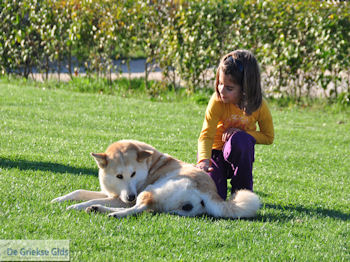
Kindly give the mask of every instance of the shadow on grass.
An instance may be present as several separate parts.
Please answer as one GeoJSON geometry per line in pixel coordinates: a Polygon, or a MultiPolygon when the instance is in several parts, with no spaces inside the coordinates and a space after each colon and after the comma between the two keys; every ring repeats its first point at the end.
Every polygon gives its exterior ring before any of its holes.
{"type": "Polygon", "coordinates": [[[21,170],[44,171],[50,171],[56,173],[70,173],[78,175],[92,175],[97,176],[98,172],[96,167],[96,169],[83,168],[79,168],[61,164],[55,163],[35,161],[31,161],[20,159],[13,160],[4,158],[0,158],[0,168],[17,168],[21,170]]]}
{"type": "Polygon", "coordinates": [[[257,220],[268,221],[284,221],[293,219],[300,218],[300,215],[307,216],[313,216],[326,218],[327,217],[344,221],[350,221],[350,214],[335,210],[317,207],[313,208],[305,207],[298,205],[284,205],[268,204],[264,204],[262,209],[273,209],[274,211],[263,214],[259,214],[256,218],[257,220]]]}
{"type": "MultiPolygon", "coordinates": [[[[303,220],[301,216],[306,216],[313,217],[315,216],[321,218],[325,218],[327,217],[344,221],[350,221],[350,214],[344,213],[339,211],[321,208],[318,207],[314,208],[308,208],[300,206],[296,206],[288,205],[284,206],[272,204],[264,204],[260,209],[272,209],[275,211],[265,213],[265,214],[258,213],[258,215],[254,217],[250,218],[242,218],[239,220],[257,221],[268,222],[277,221],[284,222],[293,220],[298,219],[303,220]],[[298,214],[294,213],[298,211],[298,214]]],[[[224,218],[218,218],[211,216],[207,214],[205,214],[195,217],[199,218],[206,219],[210,221],[216,221],[224,219],[225,220],[236,220],[238,219],[224,218]]]]}
{"type": "MultiPolygon", "coordinates": [[[[300,220],[301,223],[305,216],[309,217],[328,218],[326,217],[345,221],[350,221],[350,214],[343,212],[335,210],[328,209],[317,207],[313,208],[305,207],[298,205],[285,205],[269,204],[267,203],[262,206],[257,216],[249,218],[242,218],[238,220],[240,220],[270,222],[276,221],[279,222],[286,222],[294,220],[300,220]]],[[[206,220],[212,222],[223,220],[237,220],[237,218],[219,218],[212,216],[208,214],[204,214],[192,217],[181,216],[181,215],[171,213],[167,213],[167,215],[176,217],[185,217],[188,219],[201,219],[206,220]]],[[[163,213],[159,212],[151,211],[153,212],[149,212],[154,216],[157,216],[163,213]]],[[[266,196],[268,195],[260,192],[257,194],[260,196],[266,196]]],[[[138,214],[134,217],[138,217],[142,214],[138,214]]]]}

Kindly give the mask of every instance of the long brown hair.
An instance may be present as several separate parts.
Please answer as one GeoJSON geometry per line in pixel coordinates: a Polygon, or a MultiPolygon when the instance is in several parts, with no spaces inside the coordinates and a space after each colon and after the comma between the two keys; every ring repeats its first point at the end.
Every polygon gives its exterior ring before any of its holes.
{"type": "Polygon", "coordinates": [[[215,88],[217,96],[220,100],[220,94],[218,89],[219,81],[219,76],[220,72],[230,76],[235,83],[241,86],[241,99],[239,105],[240,108],[245,111],[245,113],[249,115],[255,111],[261,106],[262,100],[262,93],[260,75],[260,71],[258,63],[255,57],[250,51],[246,50],[236,50],[225,55],[221,60],[218,68],[216,74],[216,81],[215,88]]]}

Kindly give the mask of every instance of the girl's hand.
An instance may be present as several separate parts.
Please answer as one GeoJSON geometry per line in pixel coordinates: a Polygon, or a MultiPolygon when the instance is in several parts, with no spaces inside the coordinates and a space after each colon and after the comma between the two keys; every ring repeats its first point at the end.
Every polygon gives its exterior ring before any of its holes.
{"type": "Polygon", "coordinates": [[[205,159],[203,160],[196,165],[196,167],[206,172],[210,172],[214,170],[212,169],[214,168],[210,167],[210,161],[209,159],[205,159]]]}
{"type": "Polygon", "coordinates": [[[240,129],[236,128],[229,128],[225,130],[222,136],[222,141],[225,142],[233,135],[238,132],[241,131],[240,129]]]}

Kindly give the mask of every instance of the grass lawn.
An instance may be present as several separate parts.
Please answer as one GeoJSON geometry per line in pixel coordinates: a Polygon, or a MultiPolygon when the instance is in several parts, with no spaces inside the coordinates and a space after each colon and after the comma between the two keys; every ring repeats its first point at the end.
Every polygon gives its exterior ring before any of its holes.
{"type": "Polygon", "coordinates": [[[194,163],[196,158],[197,137],[201,128],[205,107],[191,102],[155,102],[138,99],[104,95],[78,93],[61,90],[50,90],[0,81],[0,239],[70,239],[71,261],[156,261],[266,261],[350,261],[350,111],[338,111],[271,107],[274,120],[276,137],[273,146],[257,145],[254,169],[254,189],[264,203],[255,219],[228,220],[205,217],[188,218],[165,214],[144,213],[138,216],[120,220],[110,219],[105,215],[65,210],[69,203],[49,203],[52,199],[77,189],[99,190],[96,165],[89,152],[103,152],[110,143],[120,139],[137,139],[151,144],[160,150],[187,162],[194,163]]]}

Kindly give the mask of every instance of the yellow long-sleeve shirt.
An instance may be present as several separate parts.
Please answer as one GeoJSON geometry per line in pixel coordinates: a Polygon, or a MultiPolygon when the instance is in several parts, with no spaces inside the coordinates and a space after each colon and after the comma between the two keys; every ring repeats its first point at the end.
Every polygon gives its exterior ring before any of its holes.
{"type": "Polygon", "coordinates": [[[240,108],[233,104],[226,104],[218,99],[215,93],[214,93],[209,102],[206,111],[203,125],[198,142],[198,162],[204,159],[211,159],[211,150],[214,149],[221,150],[224,144],[222,140],[222,136],[225,130],[231,127],[238,128],[246,132],[255,138],[257,144],[271,144],[274,139],[274,128],[271,114],[266,101],[263,99],[261,106],[249,116],[244,113],[240,108]],[[259,129],[257,132],[256,123],[258,123],[259,129]]]}

